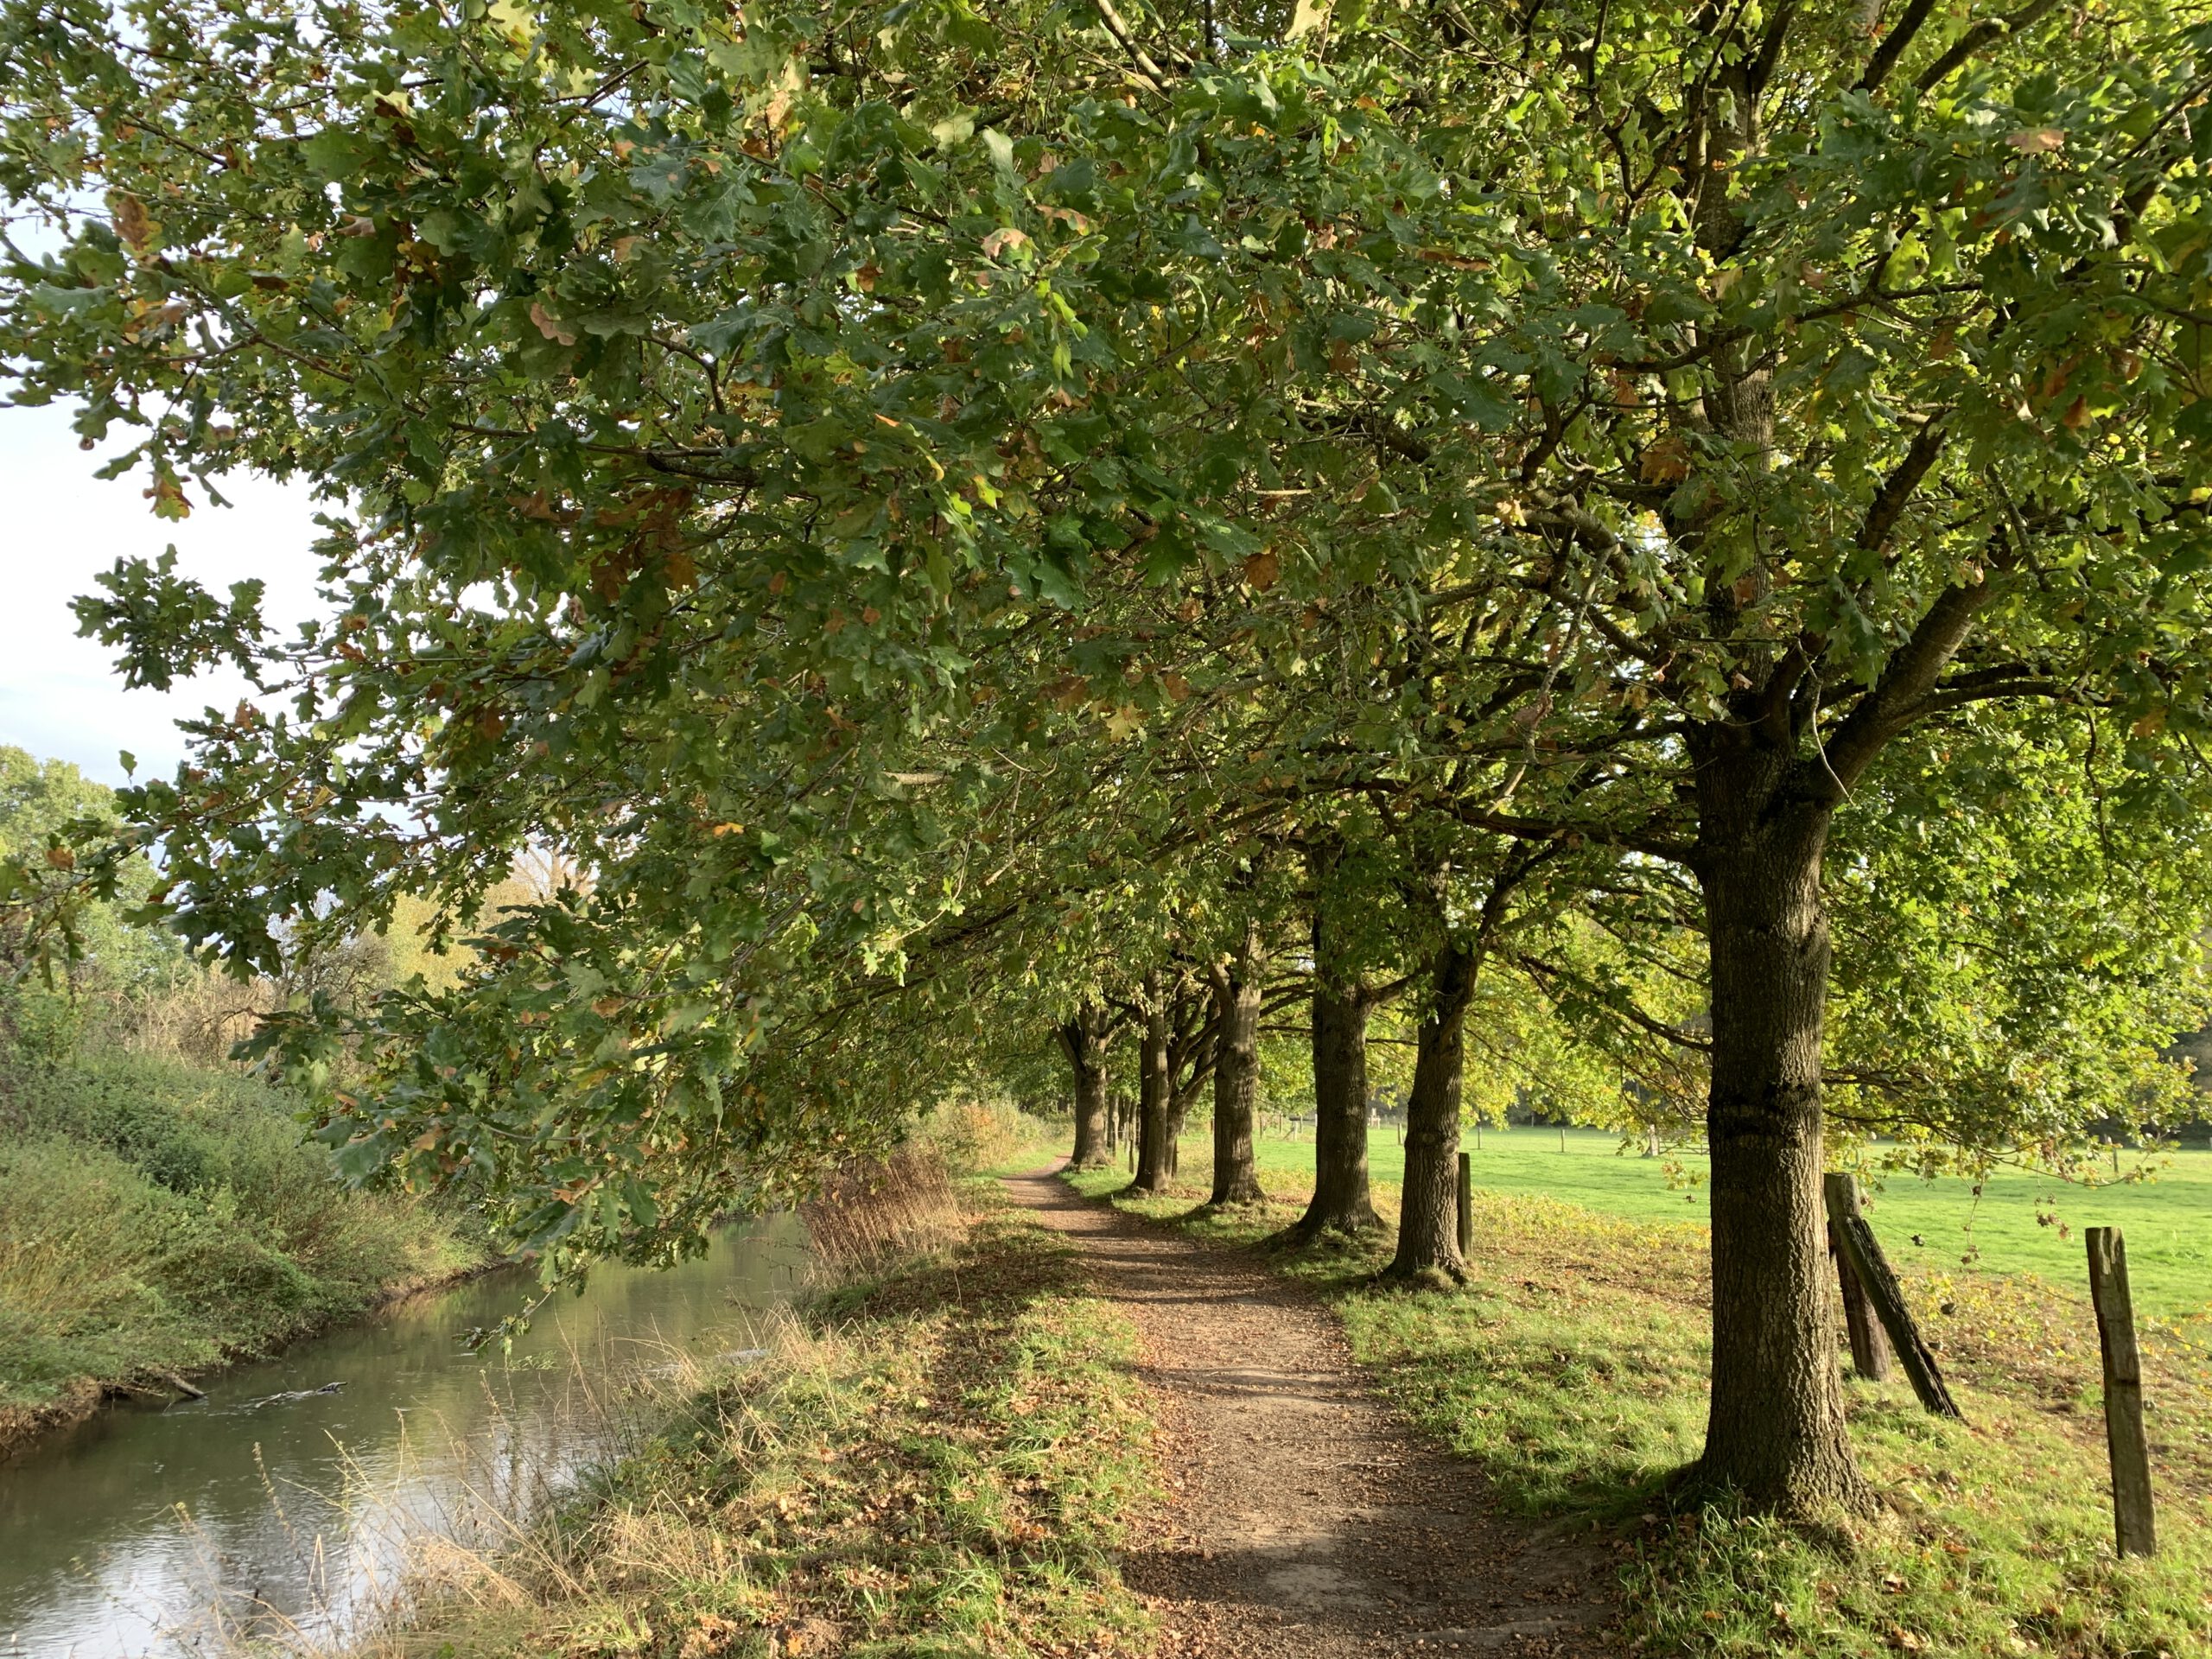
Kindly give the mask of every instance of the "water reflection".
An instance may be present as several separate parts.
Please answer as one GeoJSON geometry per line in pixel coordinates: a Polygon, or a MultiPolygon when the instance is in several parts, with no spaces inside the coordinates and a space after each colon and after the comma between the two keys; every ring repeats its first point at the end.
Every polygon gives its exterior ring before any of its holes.
{"type": "Polygon", "coordinates": [[[804,1257],[797,1226],[786,1218],[722,1238],[706,1259],[670,1270],[600,1269],[582,1297],[551,1301],[508,1356],[467,1354],[465,1334],[515,1310],[530,1286],[518,1275],[498,1275],[423,1300],[213,1380],[208,1400],[161,1408],[118,1408],[0,1466],[0,1655],[8,1659],[101,1659],[218,1652],[243,1635],[328,1637],[391,1587],[404,1547],[432,1529],[469,1548],[491,1542],[492,1516],[530,1507],[612,1450],[626,1419],[614,1395],[641,1371],[750,1345],[753,1320],[788,1296],[804,1257]]]}

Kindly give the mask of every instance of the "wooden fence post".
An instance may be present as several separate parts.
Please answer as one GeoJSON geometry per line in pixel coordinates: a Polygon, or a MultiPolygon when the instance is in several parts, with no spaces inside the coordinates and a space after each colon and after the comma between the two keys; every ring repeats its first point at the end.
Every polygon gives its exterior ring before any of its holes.
{"type": "Polygon", "coordinates": [[[2134,1326],[2122,1234],[2118,1228],[2094,1227],[2085,1230],[2091,1292],[2098,1322],[2103,1360],[2104,1407],[2115,1521],[2116,1547],[2120,1556],[2156,1553],[2153,1503],[2142,1395],[2139,1352],[2134,1326]]]}
{"type": "Polygon", "coordinates": [[[1463,1150],[1458,1154],[1458,1180],[1456,1198],[1458,1247],[1462,1258],[1470,1255],[1471,1248],[1471,1161],[1470,1154],[1463,1150]]]}
{"type": "Polygon", "coordinates": [[[1867,1295],[1923,1407],[1931,1414],[1962,1421],[1962,1414],[1950,1395],[1933,1352],[1921,1335],[1904,1300],[1901,1287],[1864,1215],[1843,1213],[1831,1204],[1827,1216],[1833,1234],[1841,1247],[1841,1253],[1867,1295]]]}
{"type": "MultiPolygon", "coordinates": [[[[1829,1232],[1829,1249],[1835,1261],[1854,1368],[1857,1374],[1873,1381],[1885,1380],[1891,1373],[1892,1357],[1887,1338],[1864,1287],[1842,1248],[1832,1219],[1829,1232]]],[[[1858,1217],[1863,1210],[1857,1177],[1847,1172],[1827,1173],[1823,1180],[1824,1200],[1830,1217],[1841,1214],[1858,1217]]]]}

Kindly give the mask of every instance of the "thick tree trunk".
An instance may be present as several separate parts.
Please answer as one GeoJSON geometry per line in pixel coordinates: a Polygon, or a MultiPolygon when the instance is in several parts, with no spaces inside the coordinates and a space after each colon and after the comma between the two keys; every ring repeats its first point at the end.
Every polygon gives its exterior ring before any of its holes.
{"type": "Polygon", "coordinates": [[[1416,1069],[1408,1102],[1404,1136],[1405,1167],[1397,1251],[1384,1276],[1422,1282],[1463,1282],[1467,1275],[1457,1239],[1457,1189],[1465,1011],[1473,989],[1480,958],[1464,944],[1448,939],[1436,955],[1428,1004],[1417,1033],[1416,1069]]]}
{"type": "Polygon", "coordinates": [[[1170,1046],[1173,1030],[1161,976],[1156,972],[1147,976],[1144,989],[1146,1014],[1140,1049],[1138,1161],[1131,1191],[1150,1194],[1164,1194],[1168,1189],[1173,1172],[1171,1131],[1173,1100],[1170,1046]]]}
{"type": "Polygon", "coordinates": [[[1214,1079],[1214,1174],[1210,1205],[1255,1203],[1265,1198],[1257,1177],[1254,1153],[1254,1122],[1258,1084],[1257,1028],[1261,997],[1260,957],[1256,929],[1251,929],[1237,956],[1214,967],[1213,980],[1217,1029],[1214,1079]]]}
{"type": "Polygon", "coordinates": [[[1104,1055],[1108,1019],[1103,1010],[1087,1004],[1055,1030],[1074,1074],[1075,1136],[1070,1166],[1078,1168],[1105,1166],[1111,1162],[1109,1117],[1108,1080],[1104,1055]]]}
{"type": "Polygon", "coordinates": [[[1310,1241],[1331,1230],[1351,1234],[1373,1230],[1382,1225],[1371,1203],[1368,1157],[1366,1029],[1374,1001],[1353,976],[1342,970],[1334,930],[1326,922],[1325,904],[1317,897],[1313,931],[1316,976],[1311,1006],[1311,1042],[1316,1104],[1316,1187],[1306,1211],[1289,1231],[1294,1241],[1310,1241]]]}
{"type": "Polygon", "coordinates": [[[1703,829],[1697,862],[1707,912],[1713,1039],[1709,1118],[1713,1282],[1713,1378],[1707,1446],[1694,1475],[1701,1484],[1732,1490],[1757,1509],[1789,1514],[1871,1508],[1872,1496],[1853,1459],[1846,1431],[1823,1242],[1821,1065],[1830,945],[1820,880],[1830,807],[1760,787],[1761,757],[1740,751],[1700,756],[1703,829]]]}
{"type": "Polygon", "coordinates": [[[1312,1001],[1312,1046],[1316,1101],[1316,1177],[1313,1198],[1294,1230],[1307,1238],[1332,1230],[1355,1234],[1380,1227],[1382,1223],[1372,1205],[1368,1158],[1366,1030],[1372,1003],[1364,995],[1338,995],[1317,985],[1312,1001]]]}

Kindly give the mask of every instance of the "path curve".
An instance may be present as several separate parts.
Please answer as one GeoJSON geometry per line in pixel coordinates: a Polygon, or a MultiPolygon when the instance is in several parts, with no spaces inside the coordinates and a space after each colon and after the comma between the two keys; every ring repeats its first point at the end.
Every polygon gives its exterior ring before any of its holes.
{"type": "Polygon", "coordinates": [[[1449,1649],[1570,1659],[1613,1655],[1611,1565],[1589,1548],[1541,1536],[1501,1516],[1478,1470],[1421,1440],[1363,1385],[1337,1320],[1311,1297],[1236,1254],[1082,1198],[1058,1179],[1057,1166],[1007,1182],[1014,1200],[1081,1247],[1100,1291],[1128,1311],[1141,1332],[1143,1374],[1159,1398],[1171,1503],[1164,1532],[1124,1560],[1125,1577],[1161,1618],[1160,1653],[1243,1659],[1368,1659],[1449,1649]]]}

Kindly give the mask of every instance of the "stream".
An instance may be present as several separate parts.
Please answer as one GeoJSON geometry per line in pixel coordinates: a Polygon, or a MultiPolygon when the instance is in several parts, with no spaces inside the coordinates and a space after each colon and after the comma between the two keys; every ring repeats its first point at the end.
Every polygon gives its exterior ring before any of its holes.
{"type": "Polygon", "coordinates": [[[408,1554],[429,1535],[470,1545],[497,1532],[488,1516],[529,1512],[626,1443],[620,1396],[624,1378],[753,1346],[759,1317],[789,1299],[805,1260],[801,1224],[783,1216],[721,1235],[706,1257],[664,1270],[595,1268],[583,1294],[555,1297],[510,1351],[467,1351],[466,1335],[519,1310],[536,1287],[522,1272],[505,1271],[398,1304],[367,1319],[201,1380],[210,1397],[168,1406],[115,1405],[0,1464],[0,1659],[109,1659],[219,1654],[245,1637],[289,1638],[303,1648],[335,1641],[390,1600],[408,1554]]]}

